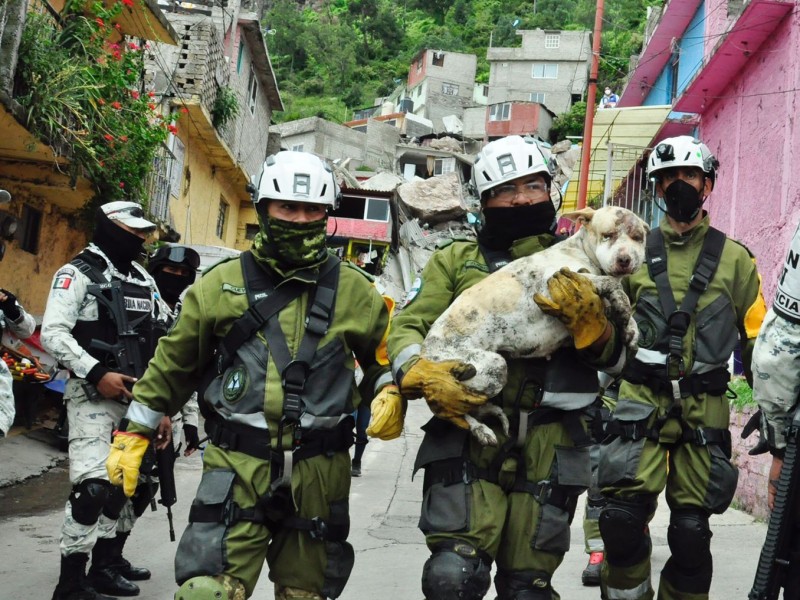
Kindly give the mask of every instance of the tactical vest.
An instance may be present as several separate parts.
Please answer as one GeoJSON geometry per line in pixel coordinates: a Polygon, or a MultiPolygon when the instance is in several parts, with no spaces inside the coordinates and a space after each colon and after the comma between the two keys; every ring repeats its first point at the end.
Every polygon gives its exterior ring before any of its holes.
{"type": "Polygon", "coordinates": [[[279,422],[298,426],[296,431],[332,430],[353,412],[352,395],[353,371],[347,367],[348,355],[341,339],[336,338],[317,348],[332,319],[338,283],[340,261],[333,256],[322,266],[316,284],[308,284],[293,280],[276,285],[267,271],[258,265],[249,251],[240,256],[250,308],[232,327],[229,333],[219,344],[213,369],[215,376],[203,393],[203,400],[214,414],[226,421],[264,430],[268,428],[263,409],[270,399],[281,394],[283,411],[279,422]],[[306,291],[310,293],[309,311],[306,317],[306,329],[296,356],[292,357],[278,319],[279,310],[306,291]],[[270,360],[280,375],[281,387],[273,386],[267,375],[270,360]]]}
{"type": "MultiPolygon", "coordinates": [[[[154,317],[154,299],[152,289],[145,279],[140,284],[124,281],[120,281],[126,316],[130,328],[138,334],[140,352],[143,360],[141,372],[132,375],[136,377],[142,376],[149,360],[153,357],[158,339],[166,333],[166,325],[157,323],[154,317]]],[[[103,346],[113,346],[119,343],[119,326],[112,312],[98,301],[98,319],[94,321],[77,321],[71,332],[80,346],[105,367],[114,371],[120,371],[120,365],[114,353],[98,348],[98,342],[103,346]]],[[[89,288],[90,294],[97,286],[109,283],[104,274],[106,264],[102,258],[89,252],[83,251],[69,262],[92,282],[89,288]]]]}

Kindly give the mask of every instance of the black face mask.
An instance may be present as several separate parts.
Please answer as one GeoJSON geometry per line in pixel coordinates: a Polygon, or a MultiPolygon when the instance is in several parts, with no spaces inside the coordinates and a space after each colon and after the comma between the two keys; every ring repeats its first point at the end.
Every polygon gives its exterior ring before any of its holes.
{"type": "Polygon", "coordinates": [[[132,263],[143,251],[144,239],[124,229],[109,219],[102,210],[98,209],[96,217],[96,225],[93,236],[92,242],[102,250],[120,272],[128,274],[132,263]]]}
{"type": "Polygon", "coordinates": [[[508,250],[514,241],[539,234],[551,233],[555,230],[556,218],[556,209],[550,200],[534,204],[511,207],[495,207],[483,209],[484,223],[478,235],[479,241],[488,248],[495,250],[508,250]]]}
{"type": "Polygon", "coordinates": [[[171,306],[177,304],[181,294],[195,279],[195,275],[179,275],[159,270],[153,277],[165,302],[171,306]]]}
{"type": "Polygon", "coordinates": [[[665,195],[666,210],[667,214],[678,222],[689,223],[696,217],[700,210],[703,203],[703,199],[696,188],[683,180],[677,179],[666,188],[665,195]]]}

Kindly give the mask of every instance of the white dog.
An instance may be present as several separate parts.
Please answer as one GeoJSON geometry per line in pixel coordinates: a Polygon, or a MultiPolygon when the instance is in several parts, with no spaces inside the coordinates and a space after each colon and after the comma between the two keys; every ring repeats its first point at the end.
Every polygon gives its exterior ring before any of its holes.
{"type": "MultiPolygon", "coordinates": [[[[501,391],[507,380],[507,366],[501,352],[511,357],[547,357],[573,340],[560,320],[543,313],[534,300],[536,292],[549,297],[547,280],[563,266],[589,277],[607,306],[607,315],[622,333],[626,347],[635,349],[639,331],[632,317],[630,304],[619,282],[622,277],[636,271],[643,263],[645,256],[645,239],[649,226],[631,211],[618,207],[605,207],[596,211],[589,208],[565,216],[579,221],[584,225],[576,234],[538,253],[515,260],[462,293],[434,323],[423,342],[421,356],[432,361],[457,360],[471,364],[476,370],[475,376],[462,382],[466,388],[491,398],[501,391]]],[[[487,402],[465,417],[474,436],[485,445],[497,445],[497,439],[491,429],[474,418],[491,414],[499,418],[508,433],[508,421],[500,407],[487,402]]]]}

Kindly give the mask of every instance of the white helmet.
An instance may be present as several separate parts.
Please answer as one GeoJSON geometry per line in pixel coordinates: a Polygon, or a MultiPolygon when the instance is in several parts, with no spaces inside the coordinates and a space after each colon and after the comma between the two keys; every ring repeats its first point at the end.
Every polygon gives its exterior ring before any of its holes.
{"type": "Polygon", "coordinates": [[[340,189],[336,181],[331,167],[323,160],[311,153],[295,151],[281,151],[267,157],[264,163],[254,198],[256,204],[262,200],[285,200],[330,205],[334,210],[339,206],[340,196],[340,189]]]}
{"type": "Polygon", "coordinates": [[[652,177],[659,171],[669,168],[686,166],[699,168],[714,182],[719,163],[705,144],[690,136],[679,136],[671,138],[667,138],[658,143],[651,153],[648,162],[648,177],[652,177]]]}
{"type": "Polygon", "coordinates": [[[522,137],[515,134],[489,143],[477,154],[473,168],[473,183],[480,198],[488,190],[514,179],[527,175],[541,173],[550,182],[554,173],[552,156],[549,149],[544,147],[532,137],[522,137]]]}

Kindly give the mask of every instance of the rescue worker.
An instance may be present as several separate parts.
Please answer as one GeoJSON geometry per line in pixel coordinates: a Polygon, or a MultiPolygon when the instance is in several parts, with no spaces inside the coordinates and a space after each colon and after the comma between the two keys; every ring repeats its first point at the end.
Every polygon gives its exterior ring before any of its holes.
{"type": "Polygon", "coordinates": [[[282,151],[266,159],[254,197],[260,228],[250,250],[211,269],[186,293],[179,319],[169,335],[162,340],[145,376],[137,383],[126,423],[116,433],[107,465],[111,480],[133,494],[143,454],[163,414],[174,414],[208,373],[200,398],[209,440],[204,453],[204,471],[175,560],[178,599],[226,598],[239,600],[251,596],[266,559],[277,600],[337,598],[343,591],[354,562],[354,550],[347,540],[349,528],[350,448],[353,441],[353,411],[366,395],[394,392],[385,347],[390,315],[382,297],[365,276],[326,251],[327,216],[339,204],[339,189],[329,165],[308,152],[282,151]],[[355,358],[365,373],[358,390],[354,381],[355,358]]]}
{"type": "MultiPolygon", "coordinates": [[[[501,394],[488,400],[503,407],[511,424],[511,436],[505,436],[498,422],[488,422],[499,439],[499,447],[484,447],[466,431],[441,418],[464,414],[487,399],[466,390],[457,379],[466,371],[466,365],[454,361],[435,363],[419,357],[421,345],[431,325],[461,293],[513,259],[533,254],[555,243],[556,209],[550,198],[550,153],[531,138],[510,136],[487,144],[475,159],[473,182],[481,201],[484,224],[476,241],[448,241],[435,251],[413,286],[404,309],[394,318],[388,346],[393,371],[404,398],[425,397],[435,416],[422,428],[426,433],[416,458],[415,469],[425,468],[423,505],[419,524],[431,553],[422,572],[422,591],[428,600],[477,600],[489,591],[492,563],[497,562],[495,588],[500,599],[558,599],[550,579],[569,547],[569,528],[579,494],[588,487],[590,479],[589,448],[591,443],[582,411],[595,400],[598,390],[597,367],[620,367],[624,359],[621,343],[604,314],[600,298],[589,281],[578,274],[554,276],[549,285],[554,305],[558,304],[579,349],[566,348],[549,359],[508,359],[508,381],[501,394]]],[[[382,415],[381,406],[372,403],[373,421],[382,415]]]]}
{"type": "MultiPolygon", "coordinates": [[[[0,335],[6,326],[20,339],[26,339],[34,333],[36,325],[35,320],[22,306],[11,292],[0,288],[0,335]]],[[[15,416],[15,401],[13,393],[13,379],[7,364],[0,359],[0,438],[5,437],[13,424],[15,416]]]]}
{"type": "MultiPolygon", "coordinates": [[[[768,479],[768,506],[773,509],[787,444],[786,430],[796,410],[800,388],[800,372],[797,367],[800,356],[800,306],[796,300],[800,295],[800,274],[798,270],[797,257],[800,252],[800,225],[795,232],[779,280],[774,302],[767,314],[755,343],[752,359],[753,383],[753,397],[761,410],[761,437],[772,457],[768,479]]],[[[800,509],[787,504],[787,509],[793,511],[794,525],[791,535],[792,543],[789,555],[792,559],[792,564],[784,570],[786,576],[783,582],[783,598],[800,598],[800,570],[796,564],[800,549],[800,509]]]]}
{"type": "Polygon", "coordinates": [[[661,573],[658,599],[708,599],[712,573],[709,516],[726,511],[734,495],[739,472],[730,460],[729,404],[725,393],[730,377],[727,364],[738,340],[747,379],[751,382],[750,362],[754,341],[766,311],[754,258],[745,247],[711,227],[703,203],[713,189],[718,162],[706,145],[688,135],[662,140],[648,158],[648,175],[655,180],[657,195],[665,200],[666,215],[660,226],[649,233],[647,240],[647,265],[623,281],[640,331],[638,352],[625,368],[619,389],[619,398],[601,450],[598,479],[607,501],[599,520],[606,553],[601,585],[602,598],[652,599],[649,523],[656,509],[657,496],[666,488],[666,500],[671,512],[667,539],[671,554],[661,573]]]}
{"type": "Polygon", "coordinates": [[[102,599],[111,596],[133,596],[139,594],[139,587],[130,580],[149,578],[149,571],[132,566],[121,557],[126,536],[116,536],[117,520],[127,500],[126,496],[109,483],[105,468],[110,436],[122,419],[132,396],[129,387],[136,379],[132,370],[143,370],[152,353],[159,330],[164,331],[169,309],[158,297],[155,281],[135,260],[143,253],[143,242],[156,225],[145,219],[141,205],[127,201],[115,201],[98,208],[92,242],[77,257],[56,271],[48,298],[41,330],[42,346],[73,374],[67,382],[64,396],[70,428],[69,453],[72,490],[68,499],[61,534],[61,573],[52,600],[102,599]],[[120,331],[136,331],[134,348],[124,346],[120,331]],[[131,358],[132,352],[140,355],[142,365],[119,364],[120,356],[131,358]],[[91,550],[92,562],[87,581],[84,574],[91,550]],[[104,289],[99,286],[109,282],[115,285],[104,289]]]}

